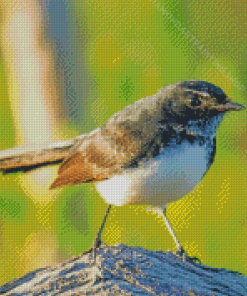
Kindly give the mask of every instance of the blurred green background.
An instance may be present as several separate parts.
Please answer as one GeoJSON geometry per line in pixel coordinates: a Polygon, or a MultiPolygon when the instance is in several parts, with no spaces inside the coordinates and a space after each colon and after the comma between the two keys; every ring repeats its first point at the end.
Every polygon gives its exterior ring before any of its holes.
{"type": "MultiPolygon", "coordinates": [[[[163,86],[183,80],[196,79],[206,80],[221,87],[235,101],[246,106],[247,50],[246,1],[183,1],[115,1],[84,1],[72,0],[70,1],[48,1],[45,7],[49,37],[54,41],[57,61],[57,73],[63,73],[65,89],[61,101],[63,110],[61,130],[64,138],[70,138],[89,131],[103,124],[110,116],[124,107],[143,97],[154,94],[163,86]],[[59,27],[65,25],[67,29],[59,33],[59,27]]],[[[217,153],[214,164],[208,173],[195,190],[181,200],[169,205],[167,215],[175,233],[189,255],[198,257],[206,265],[225,268],[241,272],[247,275],[247,240],[246,236],[247,220],[246,216],[247,204],[247,126],[246,111],[226,115],[219,129],[217,139],[217,153]]],[[[0,285],[31,270],[60,262],[74,255],[81,253],[90,247],[102,220],[107,206],[91,183],[67,188],[58,192],[56,196],[43,203],[30,196],[23,188],[20,174],[0,176],[0,285]]],[[[105,227],[102,239],[109,245],[121,242],[127,245],[138,246],[151,250],[175,250],[175,245],[162,220],[151,212],[147,212],[145,206],[126,206],[113,208],[105,227]]],[[[0,98],[1,102],[0,115],[0,146],[1,150],[16,146],[16,133],[9,98],[10,92],[4,57],[4,49],[2,47],[0,65],[0,98]]]]}

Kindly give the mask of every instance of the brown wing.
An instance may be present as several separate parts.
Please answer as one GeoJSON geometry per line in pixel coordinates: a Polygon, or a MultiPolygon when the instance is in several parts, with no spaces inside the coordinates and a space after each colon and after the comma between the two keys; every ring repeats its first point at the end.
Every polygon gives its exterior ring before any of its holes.
{"type": "Polygon", "coordinates": [[[65,185],[70,185],[87,182],[103,181],[110,178],[114,174],[118,173],[122,170],[136,164],[140,159],[152,157],[152,155],[159,153],[162,146],[162,139],[164,132],[161,133],[160,126],[157,122],[148,118],[141,112],[139,121],[127,120],[125,116],[118,122],[118,117],[112,117],[104,126],[85,136],[81,144],[74,149],[69,157],[64,160],[61,165],[58,172],[58,176],[50,188],[54,188],[65,185]]]}
{"type": "Polygon", "coordinates": [[[82,183],[86,182],[90,182],[101,181],[109,178],[113,173],[118,171],[121,167],[121,160],[117,156],[116,152],[112,149],[107,141],[103,138],[100,133],[90,136],[66,159],[62,163],[58,171],[58,176],[50,187],[51,189],[65,185],[70,185],[82,183]]]}
{"type": "Polygon", "coordinates": [[[50,189],[51,189],[65,185],[70,185],[82,183],[87,182],[100,181],[108,178],[108,174],[106,169],[104,173],[101,169],[96,168],[95,164],[89,163],[88,162],[86,158],[79,152],[78,152],[74,154],[67,160],[66,161],[66,167],[68,168],[63,168],[62,172],[60,172],[58,176],[55,180],[50,187],[50,189]]]}

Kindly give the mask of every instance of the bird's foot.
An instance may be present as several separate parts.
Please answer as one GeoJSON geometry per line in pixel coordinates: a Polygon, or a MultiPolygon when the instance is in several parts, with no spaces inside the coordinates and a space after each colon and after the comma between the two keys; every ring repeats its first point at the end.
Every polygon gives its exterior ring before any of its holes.
{"type": "Polygon", "coordinates": [[[92,249],[93,263],[94,264],[96,264],[97,251],[100,249],[105,247],[107,245],[104,243],[99,239],[97,238],[99,237],[96,237],[93,243],[92,249]]]}
{"type": "Polygon", "coordinates": [[[91,261],[90,260],[91,265],[96,265],[97,261],[96,263],[97,255],[97,251],[100,249],[105,247],[106,245],[105,243],[100,240],[96,237],[91,248],[89,248],[86,252],[85,250],[84,254],[92,254],[91,261]]]}
{"type": "Polygon", "coordinates": [[[201,263],[201,260],[199,258],[195,257],[190,257],[185,251],[182,246],[176,251],[178,252],[172,252],[174,255],[182,259],[183,262],[196,263],[201,263]]]}

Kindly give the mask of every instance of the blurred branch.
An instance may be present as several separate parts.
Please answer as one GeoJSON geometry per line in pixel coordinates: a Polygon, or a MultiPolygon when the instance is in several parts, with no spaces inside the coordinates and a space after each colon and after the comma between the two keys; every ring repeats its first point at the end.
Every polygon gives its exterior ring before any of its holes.
{"type": "MultiPolygon", "coordinates": [[[[57,79],[56,58],[56,53],[54,43],[49,37],[41,0],[27,0],[23,1],[15,0],[8,1],[4,0],[0,0],[1,24],[0,44],[2,53],[7,80],[8,94],[14,122],[16,145],[39,144],[57,139],[61,137],[59,129],[57,127],[59,123],[59,116],[61,112],[60,103],[60,95],[63,89],[62,80],[57,79]]],[[[52,264],[57,261],[57,239],[55,235],[49,231],[51,227],[47,221],[48,234],[45,238],[45,247],[41,229],[32,232],[26,240],[24,245],[20,247],[18,256],[24,258],[25,264],[21,264],[24,270],[29,270],[41,263],[52,264]],[[42,250],[34,258],[32,257],[33,251],[38,249],[42,250]],[[45,254],[46,247],[50,250],[49,254],[45,254]]],[[[55,168],[43,170],[37,171],[29,175],[20,176],[16,181],[22,186],[26,197],[33,199],[35,204],[38,202],[43,205],[53,199],[56,193],[49,193],[48,186],[43,185],[49,183],[55,168]]],[[[1,274],[7,274],[9,270],[6,266],[10,264],[11,252],[8,259],[4,258],[3,262],[7,262],[1,269],[1,274]]],[[[29,223],[33,225],[35,221],[30,214],[29,223]]],[[[12,268],[18,270],[18,264],[12,262],[12,268]]],[[[44,228],[44,222],[42,222],[42,228],[44,228]]],[[[46,214],[44,219],[48,220],[46,214]]],[[[10,136],[6,133],[6,137],[10,136]]]]}
{"type": "Polygon", "coordinates": [[[16,131],[17,145],[27,144],[48,141],[53,139],[53,132],[57,121],[56,114],[59,114],[58,98],[61,87],[57,82],[55,60],[55,52],[51,41],[47,35],[44,15],[40,1],[35,0],[19,1],[20,0],[7,1],[1,0],[0,4],[2,12],[1,36],[1,44],[8,81],[9,95],[16,131]]]}

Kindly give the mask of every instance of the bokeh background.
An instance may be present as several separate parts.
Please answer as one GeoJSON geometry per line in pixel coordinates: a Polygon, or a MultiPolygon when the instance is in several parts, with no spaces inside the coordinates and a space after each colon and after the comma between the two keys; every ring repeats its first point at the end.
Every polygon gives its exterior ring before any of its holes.
{"type": "MultiPolygon", "coordinates": [[[[247,106],[247,6],[246,1],[204,0],[200,1],[124,0],[102,1],[84,0],[14,0],[8,1],[0,0],[0,150],[7,149],[19,145],[48,142],[52,140],[71,138],[90,131],[104,123],[111,115],[140,98],[154,94],[163,86],[183,80],[194,79],[206,80],[223,88],[225,92],[237,102],[247,106]]],[[[91,183],[52,191],[47,190],[58,172],[55,166],[26,174],[0,175],[0,285],[37,268],[55,264],[84,251],[90,247],[102,220],[107,206],[91,183]]],[[[246,111],[227,114],[218,130],[216,159],[209,172],[192,193],[168,207],[167,214],[175,233],[189,255],[198,257],[206,265],[234,270],[247,275],[247,125],[246,111]]],[[[122,243],[154,250],[175,250],[175,245],[162,220],[155,213],[147,212],[145,206],[114,207],[107,221],[102,238],[108,244],[122,243]]]]}

